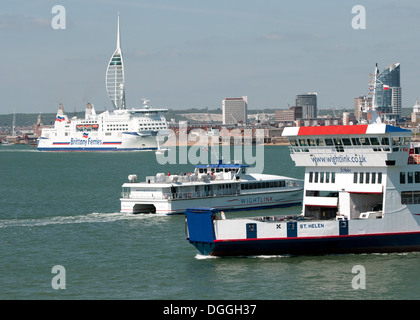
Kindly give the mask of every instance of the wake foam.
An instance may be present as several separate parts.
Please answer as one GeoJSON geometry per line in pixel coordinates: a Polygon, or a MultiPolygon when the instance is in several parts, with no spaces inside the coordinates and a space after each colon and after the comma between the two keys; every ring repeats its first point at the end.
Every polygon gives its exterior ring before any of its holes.
{"type": "Polygon", "coordinates": [[[13,227],[26,227],[43,226],[65,224],[92,223],[103,223],[119,221],[126,220],[135,220],[150,219],[158,217],[168,217],[164,214],[131,214],[116,212],[118,213],[91,213],[83,215],[69,216],[58,216],[35,219],[10,219],[0,220],[0,228],[13,227]]]}

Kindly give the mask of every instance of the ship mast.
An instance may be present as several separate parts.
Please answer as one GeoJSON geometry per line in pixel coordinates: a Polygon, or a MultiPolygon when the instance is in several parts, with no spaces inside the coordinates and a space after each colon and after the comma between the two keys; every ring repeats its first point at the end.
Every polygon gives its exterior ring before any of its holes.
{"type": "Polygon", "coordinates": [[[116,49],[111,58],[108,64],[106,75],[106,86],[107,92],[112,104],[115,109],[126,109],[125,102],[124,74],[123,60],[120,39],[119,15],[118,13],[117,28],[117,45],[116,49]]]}
{"type": "Polygon", "coordinates": [[[366,112],[371,114],[371,118],[370,122],[373,123],[381,123],[381,118],[377,109],[378,108],[377,103],[376,95],[377,91],[377,83],[378,81],[382,83],[378,78],[379,71],[377,62],[375,66],[375,70],[374,74],[370,74],[370,76],[369,87],[372,88],[373,93],[372,94],[372,105],[369,107],[365,108],[366,112]]]}

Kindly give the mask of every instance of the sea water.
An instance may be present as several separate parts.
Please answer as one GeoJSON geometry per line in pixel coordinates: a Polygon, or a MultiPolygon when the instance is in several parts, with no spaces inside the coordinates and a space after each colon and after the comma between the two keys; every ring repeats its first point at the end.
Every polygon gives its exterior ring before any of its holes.
{"type": "MultiPolygon", "coordinates": [[[[203,256],[186,240],[184,215],[170,216],[151,214],[132,215],[120,213],[120,200],[121,186],[130,174],[137,174],[140,181],[159,172],[190,172],[194,166],[187,164],[160,165],[154,152],[84,153],[39,152],[28,146],[1,146],[0,151],[0,299],[140,299],[144,300],[167,299],[253,299],[260,300],[283,299],[420,299],[420,253],[326,255],[322,256],[263,256],[218,258],[203,256]],[[364,269],[364,288],[354,286],[354,279],[361,276],[353,270],[358,266],[364,269]],[[65,275],[61,282],[62,288],[53,285],[56,277],[65,275]],[[56,272],[55,266],[61,266],[65,273],[56,272]]],[[[302,178],[304,169],[294,167],[286,146],[264,146],[264,172],[302,178]]],[[[300,206],[286,208],[229,213],[233,217],[245,215],[300,214],[300,206]]]]}

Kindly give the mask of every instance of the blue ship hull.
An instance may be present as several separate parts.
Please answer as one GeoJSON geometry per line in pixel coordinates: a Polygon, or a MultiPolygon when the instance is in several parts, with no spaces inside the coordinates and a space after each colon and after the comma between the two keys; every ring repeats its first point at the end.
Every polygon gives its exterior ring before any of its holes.
{"type": "Polygon", "coordinates": [[[362,253],[380,253],[403,252],[420,251],[420,233],[407,233],[405,234],[371,235],[357,236],[340,236],[328,238],[304,239],[295,238],[291,239],[261,240],[216,241],[208,242],[190,241],[203,255],[226,256],[243,256],[266,255],[312,255],[335,254],[362,253]]]}
{"type": "MultiPolygon", "coordinates": [[[[289,221],[284,224],[288,229],[284,237],[256,238],[256,230],[248,230],[246,237],[238,239],[217,239],[214,225],[217,209],[189,209],[185,212],[187,220],[188,240],[202,255],[227,256],[283,255],[311,255],[334,254],[363,253],[380,253],[420,251],[420,231],[379,233],[349,234],[349,221],[331,221],[330,223],[335,225],[340,229],[337,235],[298,236],[298,221],[289,221]]],[[[249,220],[243,223],[243,227],[250,225],[249,220]]]]}

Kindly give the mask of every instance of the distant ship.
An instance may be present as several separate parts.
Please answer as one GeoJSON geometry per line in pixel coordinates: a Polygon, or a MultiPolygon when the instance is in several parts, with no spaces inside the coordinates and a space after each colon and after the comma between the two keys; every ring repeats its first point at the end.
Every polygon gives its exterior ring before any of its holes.
{"type": "Polygon", "coordinates": [[[41,151],[119,151],[142,150],[158,150],[168,137],[169,132],[165,115],[168,109],[155,109],[148,107],[149,100],[143,99],[143,108],[127,109],[125,101],[124,74],[123,59],[120,42],[119,16],[118,15],[117,32],[117,47],[108,64],[106,75],[106,89],[115,111],[106,111],[97,115],[94,106],[88,102],[84,119],[73,118],[69,119],[64,111],[63,104],[59,107],[53,128],[43,128],[41,136],[37,139],[37,149],[41,151]]]}

